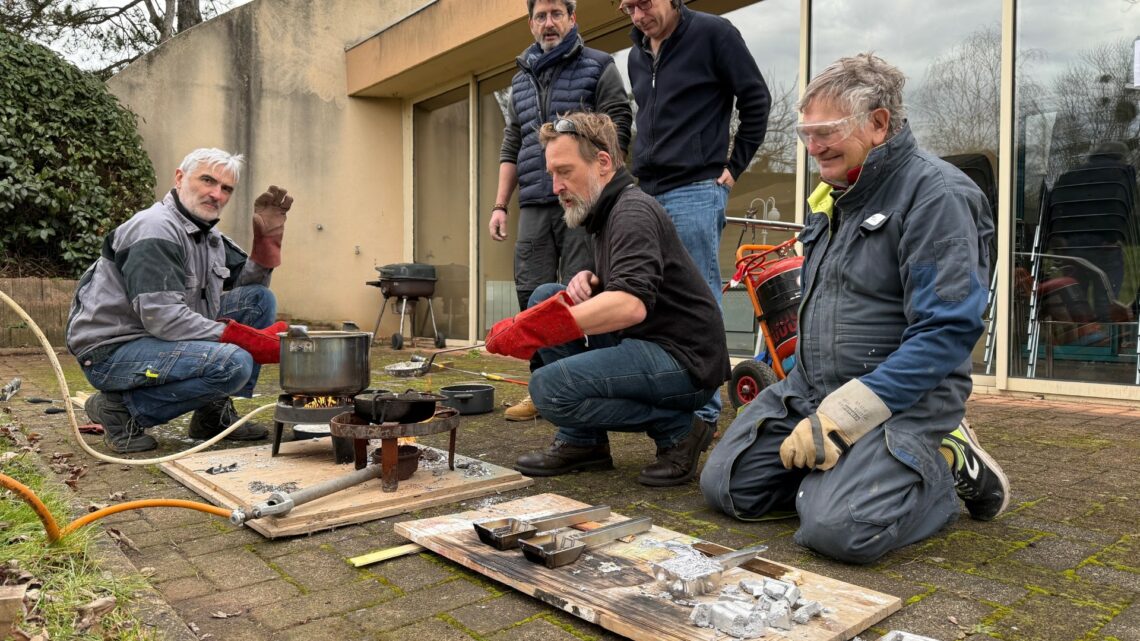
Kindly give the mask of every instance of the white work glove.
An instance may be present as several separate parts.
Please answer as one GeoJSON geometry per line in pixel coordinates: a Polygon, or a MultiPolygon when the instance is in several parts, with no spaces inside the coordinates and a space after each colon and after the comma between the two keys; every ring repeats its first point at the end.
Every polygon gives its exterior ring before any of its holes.
{"type": "Polygon", "coordinates": [[[892,413],[878,396],[858,379],[853,379],[824,398],[815,414],[800,421],[780,446],[780,458],[785,468],[804,467],[811,469],[828,470],[835,466],[840,456],[850,448],[856,441],[890,417],[892,413]]]}

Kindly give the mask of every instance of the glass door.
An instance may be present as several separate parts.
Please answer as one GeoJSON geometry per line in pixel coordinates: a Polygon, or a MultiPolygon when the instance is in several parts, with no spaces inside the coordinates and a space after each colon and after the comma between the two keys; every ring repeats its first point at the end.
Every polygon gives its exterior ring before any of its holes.
{"type": "MultiPolygon", "coordinates": [[[[468,88],[464,86],[413,105],[413,261],[435,266],[437,279],[432,302],[437,327],[447,338],[469,340],[469,276],[470,272],[469,193],[470,162],[469,157],[469,109],[468,88]]],[[[415,336],[431,336],[427,304],[421,304],[417,312],[415,336]]]]}

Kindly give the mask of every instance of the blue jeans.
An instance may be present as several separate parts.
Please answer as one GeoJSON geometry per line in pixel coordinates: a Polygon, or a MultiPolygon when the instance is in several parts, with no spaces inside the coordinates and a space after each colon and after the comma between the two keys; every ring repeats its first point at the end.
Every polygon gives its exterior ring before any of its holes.
{"type": "MultiPolygon", "coordinates": [[[[260,368],[249,353],[235,345],[210,341],[168,341],[147,337],[125,343],[106,358],[82,369],[87,379],[97,390],[122,393],[125,404],[141,428],[156,426],[215,401],[235,395],[250,397],[257,382],[260,368]]],[[[256,328],[266,328],[275,321],[277,300],[269,289],[260,285],[248,285],[226,292],[221,299],[219,318],[228,318],[256,328]]]]}
{"type": "MultiPolygon", "coordinates": [[[[662,205],[675,225],[679,238],[708,284],[718,305],[722,305],[721,278],[719,264],[719,249],[722,232],[726,224],[726,209],[729,190],[727,186],[717,184],[715,180],[710,179],[696,182],[659,194],[655,198],[662,205]]],[[[718,419],[722,406],[719,390],[716,390],[708,404],[697,412],[699,418],[713,423],[718,419]]]]}
{"type": "MultiPolygon", "coordinates": [[[[714,390],[695,387],[686,369],[656,343],[633,339],[619,339],[612,333],[538,350],[543,366],[533,372],[529,386],[531,397],[542,416],[558,427],[556,438],[572,445],[586,446],[608,443],[607,431],[644,432],[661,448],[672,447],[686,438],[691,430],[694,412],[708,401],[714,390]]],[[[566,288],[555,284],[547,284],[538,288],[530,298],[530,307],[566,288]]]]}

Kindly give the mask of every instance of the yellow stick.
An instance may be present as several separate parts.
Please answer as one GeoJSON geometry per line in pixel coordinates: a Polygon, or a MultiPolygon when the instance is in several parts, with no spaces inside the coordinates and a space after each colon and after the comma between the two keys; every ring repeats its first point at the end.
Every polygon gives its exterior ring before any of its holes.
{"type": "Polygon", "coordinates": [[[420,552],[426,549],[416,543],[411,543],[373,552],[351,558],[347,561],[355,567],[360,567],[406,555],[420,552]]]}

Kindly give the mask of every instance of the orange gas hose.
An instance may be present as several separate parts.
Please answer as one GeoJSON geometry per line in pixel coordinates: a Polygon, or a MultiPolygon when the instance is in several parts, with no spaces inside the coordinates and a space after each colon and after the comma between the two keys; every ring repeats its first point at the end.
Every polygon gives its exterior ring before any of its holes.
{"type": "Polygon", "coordinates": [[[133,501],[107,507],[85,515],[71,522],[61,530],[53,516],[44,504],[29,488],[13,478],[0,473],[0,485],[14,492],[31,506],[44,525],[48,540],[53,543],[80,528],[106,516],[129,510],[151,507],[174,507],[192,509],[227,518],[231,516],[232,510],[198,502],[173,499],[150,499],[133,501]]]}
{"type": "Polygon", "coordinates": [[[0,486],[12,491],[31,506],[43,524],[45,528],[49,542],[56,543],[61,537],[60,530],[56,521],[48,509],[32,491],[31,489],[7,475],[0,474],[0,486]]]}
{"type": "Polygon", "coordinates": [[[230,517],[232,510],[198,502],[173,499],[148,499],[128,502],[107,507],[88,514],[73,521],[62,529],[61,536],[69,534],[79,528],[106,516],[129,510],[151,507],[174,507],[192,509],[226,518],[230,517]]]}

